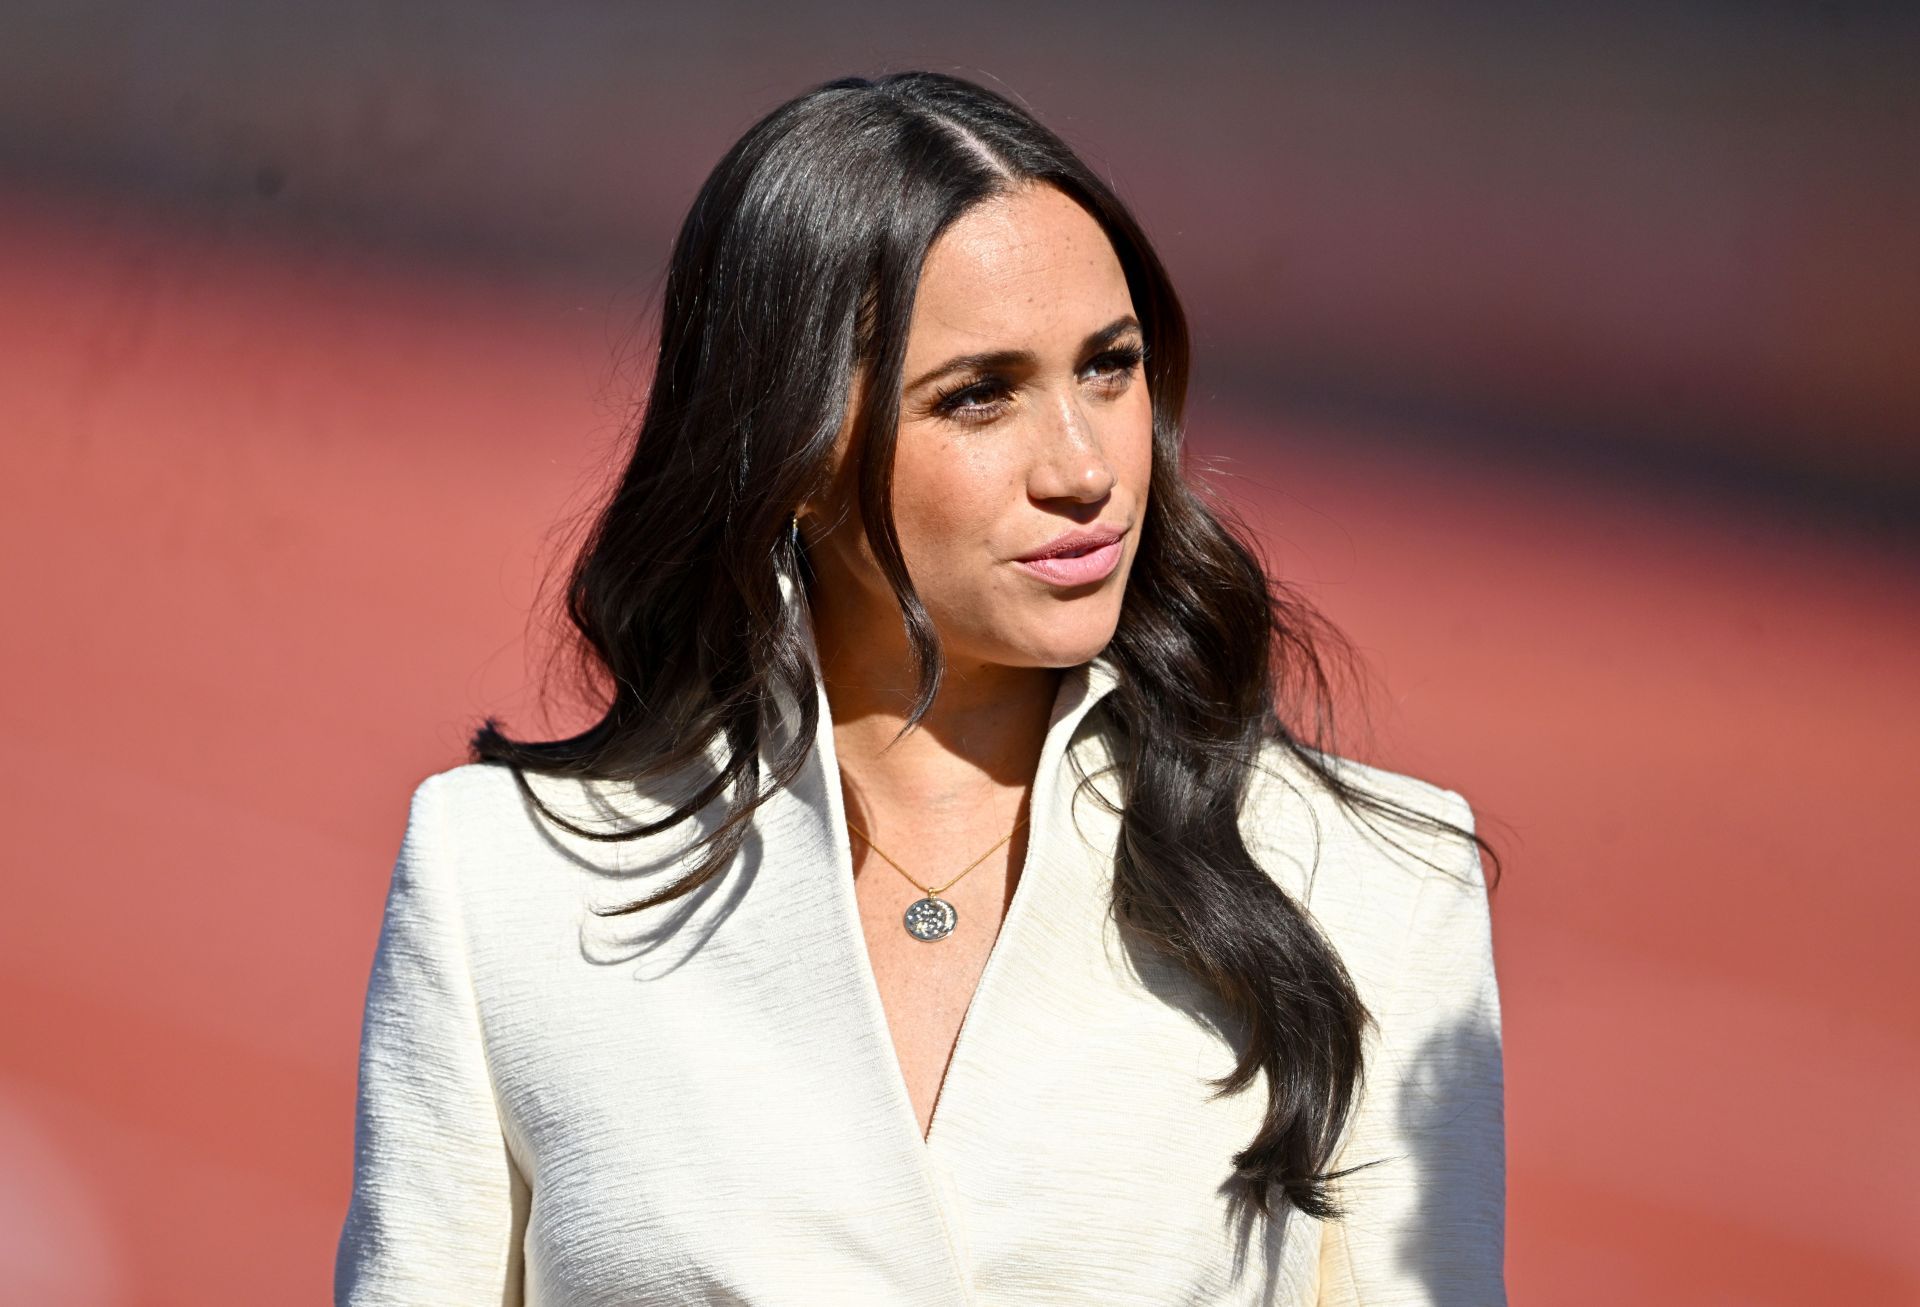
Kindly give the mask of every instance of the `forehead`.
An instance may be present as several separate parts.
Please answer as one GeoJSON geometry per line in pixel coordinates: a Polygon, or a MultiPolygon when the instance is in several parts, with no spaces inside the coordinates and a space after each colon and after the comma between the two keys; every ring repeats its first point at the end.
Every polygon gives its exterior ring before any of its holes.
{"type": "Polygon", "coordinates": [[[1071,334],[1075,342],[1088,330],[1130,310],[1131,302],[1123,270],[1103,229],[1078,203],[1051,186],[1032,186],[978,204],[955,221],[929,250],[916,295],[909,355],[990,341],[1005,345],[1055,332],[1071,334]]]}

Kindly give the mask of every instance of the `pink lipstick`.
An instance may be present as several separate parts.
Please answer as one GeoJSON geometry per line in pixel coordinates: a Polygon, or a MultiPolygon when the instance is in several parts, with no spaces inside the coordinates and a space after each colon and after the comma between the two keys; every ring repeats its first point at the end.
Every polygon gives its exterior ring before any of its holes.
{"type": "Polygon", "coordinates": [[[1039,549],[1014,561],[1017,566],[1054,585],[1077,586],[1097,582],[1111,574],[1119,562],[1124,531],[1103,527],[1093,527],[1063,534],[1039,549]]]}

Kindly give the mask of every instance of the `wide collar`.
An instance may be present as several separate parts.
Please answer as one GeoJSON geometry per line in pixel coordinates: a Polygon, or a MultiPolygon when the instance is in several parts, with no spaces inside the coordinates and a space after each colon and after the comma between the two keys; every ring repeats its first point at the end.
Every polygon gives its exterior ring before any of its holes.
{"type": "MultiPolygon", "coordinates": [[[[817,726],[799,773],[757,808],[739,858],[714,888],[671,919],[672,956],[649,954],[650,970],[730,1015],[736,1033],[787,1075],[771,1100],[741,1098],[747,1112],[778,1123],[769,1152],[808,1173],[830,1168],[885,1201],[859,1218],[898,1283],[917,1286],[911,1301],[955,1307],[974,1302],[972,1241],[995,1202],[1019,1202],[1035,1177],[1003,1182],[999,1169],[1018,1164],[1027,1144],[1009,1141],[1009,1123],[1039,1120],[1052,1067],[1035,1052],[1061,1045],[1062,1035],[1103,1031],[1115,1020],[1116,975],[1106,952],[1115,822],[1096,805],[1075,805],[1080,766],[1096,774],[1109,759],[1107,731],[1082,727],[1120,678],[1106,654],[1063,670],[1033,778],[1025,864],[957,1035],[927,1135],[922,1138],[864,939],[827,693],[809,626],[817,726]]],[[[1136,1106],[1136,1080],[1116,1075],[1080,1087],[1074,1110],[1119,1122],[1136,1106]]],[[[672,852],[692,831],[657,840],[587,849],[602,868],[640,852],[649,872],[668,878],[684,870],[672,852]]],[[[789,702],[776,705],[761,745],[763,766],[799,714],[789,702]]],[[[595,919],[585,924],[596,959],[601,933],[632,928],[595,919]]],[[[659,805],[645,802],[629,816],[658,817],[659,805]]],[[[640,885],[621,880],[617,896],[625,902],[640,885]]],[[[614,893],[595,876],[595,899],[614,893]]],[[[710,813],[688,826],[710,827],[710,813]]]]}
{"type": "Polygon", "coordinates": [[[1075,802],[1081,770],[1097,774],[1111,759],[1107,732],[1081,728],[1120,679],[1115,663],[1105,654],[1063,670],[1033,777],[1024,867],[962,1021],[924,1140],[902,1075],[864,937],[828,699],[815,657],[816,733],[805,764],[792,784],[767,802],[754,824],[767,847],[791,854],[772,875],[788,907],[787,928],[820,969],[811,982],[790,985],[798,1020],[818,1029],[849,1021],[854,1033],[846,1043],[817,1050],[820,1057],[845,1059],[835,1075],[847,1101],[861,1105],[861,1142],[876,1175],[913,1176],[917,1182],[899,1194],[896,1217],[921,1231],[914,1242],[943,1252],[935,1260],[955,1302],[971,1302],[966,1203],[958,1193],[1003,1151],[1002,1126],[1030,1095],[1020,1071],[1062,1026],[1085,1028],[1110,1010],[1105,945],[1115,827],[1110,812],[1075,802]]]}

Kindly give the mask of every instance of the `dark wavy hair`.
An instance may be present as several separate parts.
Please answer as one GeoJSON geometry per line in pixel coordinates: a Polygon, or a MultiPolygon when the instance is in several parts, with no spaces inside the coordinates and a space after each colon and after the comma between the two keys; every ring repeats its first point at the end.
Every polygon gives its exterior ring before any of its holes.
{"type": "Polygon", "coordinates": [[[1009,99],[952,75],[905,72],[828,81],[765,115],[724,155],[700,189],[673,247],[661,309],[657,360],[627,466],[584,539],[564,592],[580,665],[607,706],[582,734],[539,743],[509,739],[490,716],[470,741],[474,761],[507,763],[527,798],[552,822],[586,839],[642,839],[724,801],[724,816],[694,846],[700,861],[683,879],[610,913],[636,912],[690,893],[733,861],[759,803],[803,768],[818,728],[810,628],[782,593],[779,574],[808,579],[804,544],[788,527],[797,506],[824,488],[858,374],[869,379],[852,431],[864,528],[899,605],[920,678],[910,726],[932,705],[942,674],[938,638],[907,573],[889,504],[903,360],[919,273],[931,244],[973,205],[1031,183],[1055,187],[1080,203],[1111,238],[1143,330],[1154,456],[1141,537],[1109,655],[1119,676],[1105,706],[1114,725],[1122,790],[1112,909],[1119,924],[1194,975],[1246,1028],[1245,1051],[1216,1092],[1238,1092],[1264,1069],[1270,1085],[1263,1127],[1234,1160],[1239,1194],[1271,1218],[1270,1186],[1309,1216],[1338,1218],[1329,1164],[1361,1083],[1367,1012],[1340,958],[1306,913],[1251,857],[1238,822],[1263,748],[1285,748],[1347,806],[1485,843],[1469,830],[1355,787],[1327,764],[1333,697],[1322,648],[1349,647],[1292,589],[1270,580],[1241,530],[1186,483],[1181,445],[1190,348],[1183,311],[1162,265],[1126,205],[1057,137],[1009,99]],[[525,772],[593,781],[699,777],[684,801],[661,819],[614,833],[573,826],[538,799],[525,772]],[[803,716],[760,775],[763,709],[782,689],[803,716]]]}

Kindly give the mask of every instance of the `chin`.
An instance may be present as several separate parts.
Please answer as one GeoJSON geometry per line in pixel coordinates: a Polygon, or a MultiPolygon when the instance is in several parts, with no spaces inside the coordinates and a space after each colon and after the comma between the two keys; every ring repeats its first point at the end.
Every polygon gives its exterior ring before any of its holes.
{"type": "Polygon", "coordinates": [[[1065,668],[1089,661],[1103,651],[1111,641],[1117,627],[1118,615],[1116,611],[1071,618],[1058,611],[1036,621],[1033,627],[1011,639],[1005,638],[1014,633],[1004,633],[1001,643],[1008,656],[995,660],[1014,665],[1065,668]]]}
{"type": "Polygon", "coordinates": [[[1117,629],[1122,605],[1123,589],[1102,590],[1068,599],[1060,594],[1006,593],[976,594],[944,611],[929,605],[949,658],[1005,667],[1069,668],[1093,659],[1109,645],[1117,629]],[[963,612],[968,620],[950,620],[963,612]]]}

